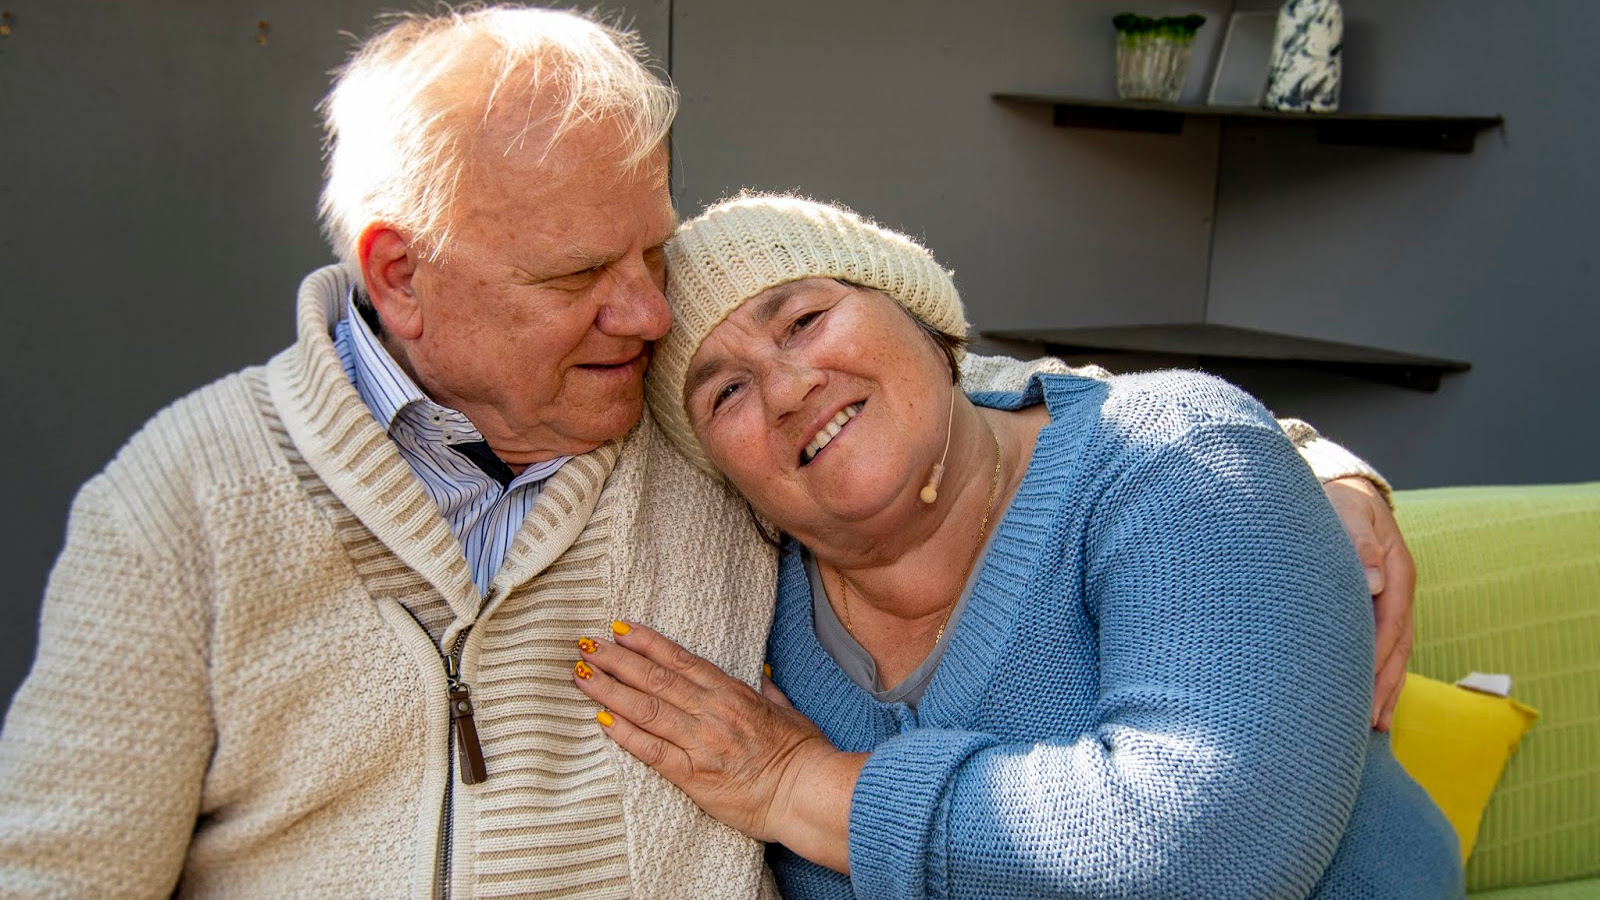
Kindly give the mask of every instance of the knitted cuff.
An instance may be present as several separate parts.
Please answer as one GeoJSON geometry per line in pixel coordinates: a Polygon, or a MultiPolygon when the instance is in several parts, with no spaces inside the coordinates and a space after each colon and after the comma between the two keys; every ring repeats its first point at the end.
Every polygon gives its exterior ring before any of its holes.
{"type": "Polygon", "coordinates": [[[1389,507],[1393,509],[1392,487],[1380,473],[1363,460],[1342,446],[1321,436],[1310,424],[1298,419],[1281,419],[1279,424],[1320,482],[1325,483],[1347,477],[1363,477],[1378,488],[1389,507]]]}

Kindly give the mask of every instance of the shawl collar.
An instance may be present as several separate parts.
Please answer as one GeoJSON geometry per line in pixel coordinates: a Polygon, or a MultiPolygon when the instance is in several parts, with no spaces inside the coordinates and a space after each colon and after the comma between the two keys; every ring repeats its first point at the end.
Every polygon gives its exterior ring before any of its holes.
{"type": "Polygon", "coordinates": [[[344,373],[332,344],[331,329],[340,314],[340,305],[352,286],[347,274],[336,265],[311,272],[302,283],[297,302],[297,343],[269,361],[268,389],[291,439],[320,479],[382,543],[431,584],[447,602],[458,618],[472,618],[481,604],[458,542],[383,428],[375,420],[344,373]]]}
{"type": "MultiPolygon", "coordinates": [[[[473,584],[460,544],[391,440],[345,376],[332,343],[331,332],[352,282],[340,266],[328,266],[310,273],[302,283],[297,303],[297,342],[268,363],[269,392],[289,435],[308,463],[339,500],[401,560],[429,582],[449,604],[460,627],[472,623],[486,605],[473,584]]],[[[550,479],[523,525],[490,589],[489,604],[503,598],[512,588],[546,568],[577,539],[594,508],[602,488],[620,452],[621,441],[612,441],[591,453],[572,459],[550,479]]]]}

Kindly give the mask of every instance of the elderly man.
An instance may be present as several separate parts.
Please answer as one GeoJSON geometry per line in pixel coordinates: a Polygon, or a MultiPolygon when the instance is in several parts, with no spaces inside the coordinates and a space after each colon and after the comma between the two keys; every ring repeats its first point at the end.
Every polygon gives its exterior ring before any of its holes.
{"type": "MultiPolygon", "coordinates": [[[[338,78],[324,107],[332,146],[322,214],[341,265],[312,273],[300,289],[297,342],[269,362],[202,388],[156,416],[79,495],[46,598],[38,659],[10,712],[0,750],[0,894],[39,896],[470,896],[748,898],[772,891],[759,847],[700,814],[682,794],[609,744],[568,676],[576,639],[620,618],[650,621],[731,672],[758,679],[772,599],[774,560],[742,504],[674,453],[642,410],[642,381],[652,342],[667,331],[662,246],[674,229],[664,142],[677,98],[640,64],[636,40],[573,15],[525,8],[406,19],[366,43],[338,78]]],[[[1376,518],[1357,539],[1404,556],[1385,509],[1356,489],[1348,517],[1376,518]]],[[[1017,382],[1021,370],[989,361],[987,377],[1017,382]]],[[[1408,584],[1385,607],[1407,622],[1408,584]]],[[[1307,432],[1305,453],[1335,452],[1307,432]]]]}

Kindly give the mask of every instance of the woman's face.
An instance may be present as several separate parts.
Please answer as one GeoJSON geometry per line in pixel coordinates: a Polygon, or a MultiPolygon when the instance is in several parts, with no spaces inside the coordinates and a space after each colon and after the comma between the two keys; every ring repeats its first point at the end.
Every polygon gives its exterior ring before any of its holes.
{"type": "Polygon", "coordinates": [[[952,388],[946,357],[901,307],[880,293],[820,277],[778,286],[746,301],[708,335],[691,362],[685,387],[689,419],[709,458],[762,513],[802,541],[813,545],[840,525],[881,523],[885,527],[916,508],[916,496],[942,450],[952,388]]]}

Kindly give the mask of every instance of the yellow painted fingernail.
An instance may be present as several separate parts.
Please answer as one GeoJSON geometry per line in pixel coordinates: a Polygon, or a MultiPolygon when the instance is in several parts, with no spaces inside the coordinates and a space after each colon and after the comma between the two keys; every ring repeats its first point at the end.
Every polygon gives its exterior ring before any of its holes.
{"type": "Polygon", "coordinates": [[[766,677],[770,679],[773,674],[773,670],[770,664],[764,663],[763,666],[763,671],[766,677]]]}
{"type": "Polygon", "coordinates": [[[596,715],[596,720],[604,727],[610,728],[615,722],[613,715],[607,711],[601,710],[596,715]]]}
{"type": "Polygon", "coordinates": [[[579,649],[586,653],[594,653],[598,651],[599,645],[592,639],[587,637],[579,638],[578,645],[579,649]]]}
{"type": "Polygon", "coordinates": [[[625,622],[618,620],[612,622],[611,627],[614,634],[621,635],[626,635],[630,633],[633,628],[625,622]]]}
{"type": "Polygon", "coordinates": [[[593,669],[586,663],[582,661],[578,661],[573,669],[578,678],[586,680],[590,679],[593,675],[593,669]]]}

